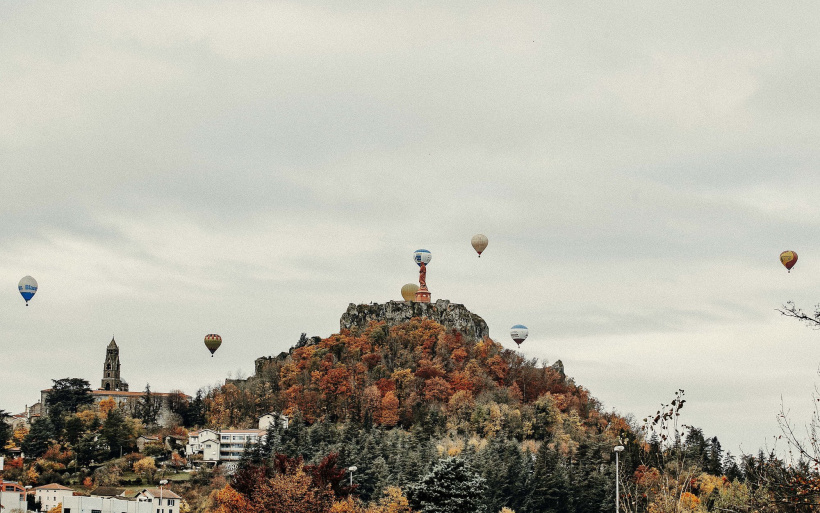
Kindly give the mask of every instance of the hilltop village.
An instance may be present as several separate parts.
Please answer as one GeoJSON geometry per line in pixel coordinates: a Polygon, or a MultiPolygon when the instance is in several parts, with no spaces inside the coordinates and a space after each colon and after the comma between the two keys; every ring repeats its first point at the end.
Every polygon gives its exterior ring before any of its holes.
{"type": "Polygon", "coordinates": [[[349,306],[341,317],[339,332],[326,338],[302,336],[288,352],[256,359],[254,376],[240,380],[226,379],[223,386],[200,389],[193,397],[180,392],[131,391],[122,377],[118,346],[113,337],[105,350],[99,389],[80,378],[57,379],[42,394],[39,402],[6,419],[2,443],[5,460],[0,506],[9,511],[167,513],[207,512],[342,513],[479,512],[510,513],[615,511],[615,483],[634,500],[634,512],[687,511],[773,511],[781,489],[764,484],[788,470],[766,456],[740,460],[722,450],[718,438],[675,422],[685,401],[680,390],[658,414],[658,421],[642,425],[601,405],[590,392],[567,376],[560,360],[544,365],[494,341],[484,320],[461,305],[442,300],[433,303],[405,301],[349,306]],[[762,469],[778,469],[779,475],[761,474],[762,469]]]}

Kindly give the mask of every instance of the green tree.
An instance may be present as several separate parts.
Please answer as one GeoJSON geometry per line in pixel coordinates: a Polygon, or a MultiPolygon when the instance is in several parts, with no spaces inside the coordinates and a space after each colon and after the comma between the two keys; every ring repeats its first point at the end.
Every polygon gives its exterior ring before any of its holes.
{"type": "Polygon", "coordinates": [[[567,513],[571,511],[568,491],[569,487],[568,475],[559,454],[545,441],[541,446],[536,456],[534,468],[527,485],[528,492],[526,497],[524,511],[530,513],[567,513]]]}
{"type": "Polygon", "coordinates": [[[77,444],[85,431],[84,421],[75,415],[71,415],[65,420],[64,427],[64,439],[73,446],[77,444]]]}
{"type": "Polygon", "coordinates": [[[38,458],[44,454],[53,443],[56,437],[55,429],[49,418],[47,417],[35,420],[32,424],[29,432],[23,439],[21,446],[22,451],[27,457],[34,458],[38,458]]]}
{"type": "Polygon", "coordinates": [[[485,480],[468,465],[462,458],[446,458],[437,462],[429,473],[423,477],[421,481],[408,488],[408,499],[412,507],[422,513],[482,513],[486,511],[486,507],[484,503],[485,487],[485,480]]]}
{"type": "Polygon", "coordinates": [[[523,486],[528,475],[528,471],[521,451],[517,443],[502,435],[499,435],[490,440],[486,448],[479,454],[477,459],[480,465],[482,476],[486,479],[487,491],[485,500],[489,510],[493,512],[499,511],[503,507],[508,507],[517,511],[521,508],[523,486]]]}
{"type": "Polygon", "coordinates": [[[13,434],[11,426],[5,421],[11,417],[9,413],[3,410],[0,410],[0,453],[2,453],[6,444],[13,434]]]}
{"type": "Polygon", "coordinates": [[[131,436],[131,431],[122,413],[117,409],[113,409],[108,414],[103,426],[100,434],[107,444],[109,448],[109,453],[112,458],[122,456],[123,451],[128,448],[131,436]]]}
{"type": "Polygon", "coordinates": [[[52,420],[52,424],[59,434],[64,429],[63,421],[64,414],[77,413],[80,407],[93,404],[93,399],[89,382],[80,378],[64,378],[62,379],[52,380],[53,386],[46,396],[45,403],[47,414],[52,420]]]}
{"type": "Polygon", "coordinates": [[[93,461],[98,462],[104,460],[109,451],[106,445],[97,433],[92,432],[85,435],[80,439],[76,445],[75,450],[77,460],[80,465],[88,465],[93,461]]]}
{"type": "Polygon", "coordinates": [[[138,411],[139,418],[147,425],[151,425],[156,424],[161,405],[158,397],[155,397],[150,388],[150,384],[146,384],[145,390],[140,400],[138,411]]]}

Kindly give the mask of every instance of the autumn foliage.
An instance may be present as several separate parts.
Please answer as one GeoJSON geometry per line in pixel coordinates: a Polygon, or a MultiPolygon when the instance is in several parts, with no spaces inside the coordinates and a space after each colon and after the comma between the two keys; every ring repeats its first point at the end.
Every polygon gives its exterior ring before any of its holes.
{"type": "MultiPolygon", "coordinates": [[[[390,329],[382,322],[373,322],[363,331],[344,331],[314,343],[294,348],[286,356],[274,359],[255,377],[243,382],[232,382],[210,392],[205,400],[207,424],[213,428],[251,427],[259,415],[272,410],[281,411],[292,417],[297,415],[309,424],[321,420],[335,422],[358,422],[377,426],[409,428],[435,410],[441,418],[457,416],[465,404],[473,405],[475,401],[528,405],[545,395],[552,397],[552,404],[562,412],[576,411],[582,422],[599,431],[604,430],[612,418],[600,412],[597,404],[585,389],[577,386],[557,369],[540,366],[490,339],[473,340],[428,319],[416,318],[390,329]]],[[[466,415],[459,421],[461,430],[485,432],[484,428],[466,415]]],[[[523,437],[533,436],[534,419],[524,426],[529,413],[521,412],[523,437]]]]}

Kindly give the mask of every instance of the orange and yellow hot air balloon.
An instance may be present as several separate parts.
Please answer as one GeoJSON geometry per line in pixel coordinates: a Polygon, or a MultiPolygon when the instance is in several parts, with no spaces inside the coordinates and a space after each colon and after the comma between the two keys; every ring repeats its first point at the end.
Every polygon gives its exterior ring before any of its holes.
{"type": "Polygon", "coordinates": [[[780,261],[787,269],[790,273],[791,268],[795,265],[798,259],[797,253],[793,251],[785,251],[780,254],[780,261]]]}

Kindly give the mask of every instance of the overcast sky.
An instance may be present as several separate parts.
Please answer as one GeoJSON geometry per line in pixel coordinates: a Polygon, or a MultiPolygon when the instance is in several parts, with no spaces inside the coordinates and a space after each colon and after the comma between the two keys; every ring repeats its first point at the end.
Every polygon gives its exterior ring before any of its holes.
{"type": "Polygon", "coordinates": [[[412,251],[423,247],[433,252],[427,278],[432,296],[463,304],[488,322],[492,337],[512,349],[508,328],[521,322],[531,329],[521,351],[548,364],[561,358],[568,374],[612,410],[642,418],[684,388],[687,400],[682,422],[700,427],[735,455],[772,444],[782,400],[800,425],[807,423],[820,360],[820,335],[775,311],[790,298],[810,310],[820,299],[820,204],[817,200],[820,126],[820,8],[816,3],[686,2],[164,2],[134,4],[15,2],[0,6],[0,265],[1,408],[17,414],[56,378],[81,377],[100,387],[105,349],[113,334],[119,344],[123,376],[134,390],[195,390],[253,372],[254,358],[286,351],[304,333],[326,337],[336,331],[347,304],[400,299],[400,286],[418,279],[412,251]],[[17,280],[30,273],[41,287],[28,309],[16,291],[17,280]],[[206,333],[221,333],[225,343],[212,359],[201,341],[206,333]],[[490,245],[480,260],[469,245],[473,234],[486,233],[490,245]],[[787,248],[799,253],[799,262],[789,275],[777,258],[787,248]]]}

